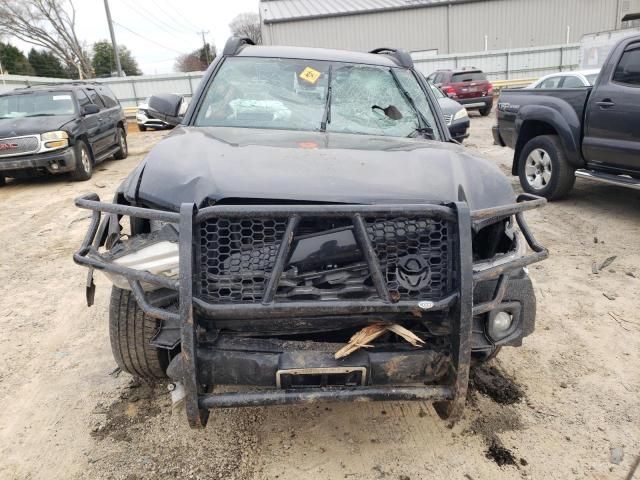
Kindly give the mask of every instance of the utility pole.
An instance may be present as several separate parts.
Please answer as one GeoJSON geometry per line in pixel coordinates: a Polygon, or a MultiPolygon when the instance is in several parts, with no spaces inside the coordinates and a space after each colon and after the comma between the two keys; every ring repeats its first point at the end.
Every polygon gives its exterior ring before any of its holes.
{"type": "Polygon", "coordinates": [[[205,34],[209,34],[209,31],[202,31],[197,33],[199,33],[202,35],[203,47],[203,48],[205,52],[205,56],[207,63],[208,66],[211,62],[209,51],[205,38],[205,34]]]}
{"type": "Polygon", "coordinates": [[[4,87],[6,87],[6,81],[5,83],[4,73],[1,62],[0,63],[0,75],[2,78],[2,82],[4,87]]]}
{"type": "Polygon", "coordinates": [[[109,7],[108,0],[104,0],[105,9],[109,27],[110,35],[114,52],[116,66],[118,78],[123,76],[122,71],[118,48],[113,27],[113,24],[109,7]]]}

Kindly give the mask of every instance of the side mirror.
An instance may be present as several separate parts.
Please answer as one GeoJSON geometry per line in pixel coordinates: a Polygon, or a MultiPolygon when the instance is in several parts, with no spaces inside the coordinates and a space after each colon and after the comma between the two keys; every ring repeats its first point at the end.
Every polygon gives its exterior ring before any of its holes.
{"type": "Polygon", "coordinates": [[[177,125],[181,123],[184,116],[182,106],[184,99],[182,96],[173,94],[158,94],[150,97],[148,110],[150,115],[155,118],[163,121],[171,125],[177,125]]]}
{"type": "Polygon", "coordinates": [[[98,105],[92,104],[87,104],[89,105],[85,105],[82,109],[82,115],[84,116],[99,113],[100,109],[98,105]]]}

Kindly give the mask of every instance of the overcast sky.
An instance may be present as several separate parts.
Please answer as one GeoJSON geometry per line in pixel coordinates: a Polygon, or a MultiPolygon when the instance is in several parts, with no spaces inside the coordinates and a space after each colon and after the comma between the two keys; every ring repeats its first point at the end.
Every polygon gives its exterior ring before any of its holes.
{"type": "MultiPolygon", "coordinates": [[[[112,18],[119,25],[115,25],[116,41],[130,48],[144,74],[167,73],[174,71],[175,58],[182,53],[190,52],[202,46],[202,37],[199,31],[210,31],[205,36],[207,40],[214,43],[220,51],[230,34],[228,24],[238,13],[249,12],[258,13],[258,0],[109,0],[112,18]]],[[[103,0],[74,0],[77,14],[76,27],[79,38],[87,42],[89,46],[98,40],[109,39],[109,33],[103,0]]],[[[26,51],[32,47],[10,38],[10,41],[26,51]]]]}

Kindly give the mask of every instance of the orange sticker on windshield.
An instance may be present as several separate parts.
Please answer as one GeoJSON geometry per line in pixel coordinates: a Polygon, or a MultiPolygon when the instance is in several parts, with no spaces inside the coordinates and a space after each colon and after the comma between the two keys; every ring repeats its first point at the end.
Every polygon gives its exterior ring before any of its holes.
{"type": "Polygon", "coordinates": [[[299,77],[303,80],[312,84],[315,84],[321,75],[321,72],[318,71],[310,67],[307,67],[300,73],[299,77]]]}

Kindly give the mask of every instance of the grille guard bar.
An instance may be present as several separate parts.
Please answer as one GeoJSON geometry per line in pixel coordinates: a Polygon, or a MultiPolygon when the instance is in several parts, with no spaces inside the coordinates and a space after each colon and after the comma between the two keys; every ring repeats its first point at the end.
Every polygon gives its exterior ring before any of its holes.
{"type": "MultiPolygon", "coordinates": [[[[458,202],[447,205],[245,205],[213,206],[197,210],[194,204],[182,204],[179,213],[101,202],[97,194],[91,193],[75,199],[76,206],[93,211],[88,230],[80,248],[73,256],[75,262],[88,267],[87,298],[89,305],[93,300],[93,269],[104,270],[127,277],[139,306],[150,316],[164,320],[180,321],[181,325],[181,351],[188,421],[192,427],[203,427],[207,422],[209,406],[226,406],[212,399],[197,382],[197,341],[194,311],[199,310],[228,319],[262,318],[271,316],[288,317],[311,315],[394,312],[411,313],[449,309],[452,318],[451,367],[446,393],[441,387],[419,387],[425,391],[434,390],[423,395],[436,401],[436,409],[443,418],[458,418],[463,408],[468,384],[471,350],[472,317],[491,310],[500,304],[506,290],[509,273],[548,257],[548,250],[536,241],[524,218],[524,212],[545,205],[546,199],[527,194],[519,195],[516,203],[482,210],[470,211],[466,203],[458,202]],[[288,217],[288,222],[261,304],[211,304],[193,296],[193,227],[208,219],[223,216],[238,218],[260,218],[288,217]],[[356,300],[275,302],[274,297],[292,243],[294,230],[304,216],[351,218],[355,235],[369,269],[379,300],[369,301],[356,300]],[[420,306],[420,302],[404,300],[394,302],[391,298],[375,252],[365,230],[363,215],[388,217],[393,214],[445,220],[456,224],[457,248],[454,254],[456,292],[443,299],[420,306]],[[100,223],[102,213],[111,215],[114,220],[124,216],[174,223],[179,225],[179,281],[104,261],[99,252],[107,222],[100,223]],[[475,270],[472,263],[472,230],[512,215],[533,253],[475,270]],[[140,283],[148,283],[178,291],[179,313],[151,305],[140,283]],[[473,287],[477,282],[498,279],[492,300],[473,306],[473,287]]],[[[315,394],[291,395],[281,391],[282,399],[271,399],[271,403],[290,403],[310,400],[315,394]]],[[[397,398],[391,393],[386,395],[377,391],[370,399],[397,398]]],[[[324,395],[325,400],[336,400],[335,395],[324,395]]],[[[230,402],[235,406],[252,403],[230,402]]]]}

